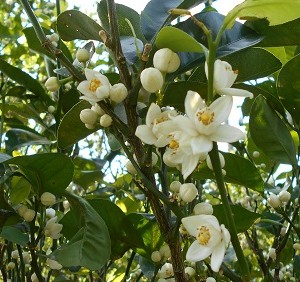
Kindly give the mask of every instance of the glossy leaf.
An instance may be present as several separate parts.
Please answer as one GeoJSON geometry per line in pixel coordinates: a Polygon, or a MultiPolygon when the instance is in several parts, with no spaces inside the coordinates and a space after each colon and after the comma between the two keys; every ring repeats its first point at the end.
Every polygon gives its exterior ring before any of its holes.
{"type": "Polygon", "coordinates": [[[26,146],[39,145],[48,145],[52,143],[53,142],[44,137],[36,133],[31,132],[23,129],[14,128],[7,131],[5,136],[6,136],[5,142],[6,146],[6,149],[9,154],[11,154],[13,150],[26,146]]]}
{"type": "Polygon", "coordinates": [[[277,86],[278,92],[279,97],[286,108],[292,116],[296,123],[300,123],[300,99],[299,101],[300,89],[299,83],[300,75],[300,55],[297,55],[284,65],[280,72],[278,76],[277,82],[277,86]]]}
{"type": "Polygon", "coordinates": [[[284,122],[280,118],[273,109],[269,106],[264,98],[260,94],[255,100],[253,104],[250,116],[249,127],[251,136],[255,144],[268,156],[275,161],[282,163],[296,165],[296,151],[294,143],[290,133],[284,122]]]}
{"type": "MultiPolygon", "coordinates": [[[[233,216],[237,230],[238,233],[241,233],[247,231],[254,223],[257,219],[261,217],[261,215],[257,213],[252,212],[238,205],[231,205],[231,208],[233,216]]],[[[215,205],[213,206],[214,210],[214,214],[217,218],[219,220],[220,224],[224,224],[226,227],[226,220],[225,213],[223,205],[215,205]]]]}
{"type": "Polygon", "coordinates": [[[300,0],[278,0],[274,1],[266,0],[248,0],[234,7],[227,15],[224,21],[224,25],[226,28],[230,28],[233,26],[235,19],[240,18],[246,19],[250,18],[254,18],[267,19],[270,26],[278,25],[284,23],[291,21],[300,17],[300,0]]]}
{"type": "Polygon", "coordinates": [[[126,59],[129,64],[134,64],[138,59],[138,52],[140,53],[144,52],[143,51],[143,45],[142,41],[131,36],[121,36],[120,39],[122,50],[126,59]],[[137,50],[138,47],[138,51],[137,50]]]}
{"type": "Polygon", "coordinates": [[[11,183],[10,196],[9,198],[12,205],[15,206],[21,203],[27,199],[30,193],[31,189],[31,185],[24,177],[20,177],[14,176],[12,179],[11,183]]]}
{"type": "Polygon", "coordinates": [[[130,248],[137,247],[143,245],[143,241],[135,229],[133,225],[119,207],[113,203],[107,200],[101,199],[91,199],[87,201],[91,204],[91,205],[98,213],[102,217],[106,224],[108,228],[112,242],[112,258],[115,259],[122,257],[125,252],[130,248]]]}
{"type": "Polygon", "coordinates": [[[29,235],[26,233],[22,233],[20,229],[13,226],[4,226],[1,231],[0,236],[1,237],[13,243],[18,244],[22,246],[26,246],[29,241],[29,235]]]}
{"type": "Polygon", "coordinates": [[[189,35],[183,31],[177,28],[169,26],[165,27],[163,27],[159,32],[156,37],[155,44],[159,49],[164,48],[168,48],[174,51],[175,52],[195,52],[199,53],[208,52],[208,51],[205,46],[204,46],[189,35]]]}
{"type": "MultiPolygon", "coordinates": [[[[232,183],[240,185],[245,186],[255,191],[262,193],[263,189],[264,183],[258,170],[250,161],[234,154],[226,153],[221,152],[225,159],[225,165],[224,170],[227,172],[224,178],[225,182],[232,183]]],[[[202,164],[199,168],[193,175],[196,179],[210,179],[208,178],[214,179],[214,175],[213,171],[209,169],[206,165],[202,164]]]]}
{"type": "Polygon", "coordinates": [[[88,202],[82,198],[73,194],[65,193],[65,194],[73,209],[77,210],[79,214],[80,229],[71,239],[68,243],[64,245],[52,253],[53,258],[66,267],[77,266],[81,266],[91,270],[98,270],[107,262],[110,257],[111,249],[111,243],[108,230],[104,221],[88,202]]]}
{"type": "Polygon", "coordinates": [[[100,129],[100,125],[96,127],[93,130],[87,129],[80,119],[79,117],[80,113],[83,109],[90,108],[91,106],[89,102],[85,101],[81,101],[71,108],[71,110],[66,113],[62,120],[58,129],[58,146],[61,148],[66,148],[71,146],[92,133],[100,129]]]}
{"type": "Polygon", "coordinates": [[[153,251],[158,250],[159,250],[164,241],[164,239],[161,235],[159,228],[153,216],[150,217],[146,214],[142,214],[132,213],[126,216],[133,225],[137,231],[138,235],[143,239],[144,245],[145,246],[140,246],[134,250],[137,252],[137,253],[149,259],[151,259],[151,255],[153,251]]]}
{"type": "Polygon", "coordinates": [[[78,10],[68,10],[63,12],[58,16],[57,21],[57,29],[59,34],[62,39],[66,41],[70,41],[75,39],[90,40],[95,40],[100,41],[99,31],[102,30],[102,27],[92,19],[78,10]]]}
{"type": "Polygon", "coordinates": [[[24,174],[35,190],[35,192],[41,194],[46,191],[51,192],[55,194],[62,194],[72,180],[74,167],[72,162],[70,158],[62,154],[56,153],[47,153],[43,154],[39,154],[28,156],[21,156],[12,158],[6,161],[5,164],[9,164],[18,165],[23,174],[24,174]]]}
{"type": "MultiPolygon", "coordinates": [[[[126,19],[130,21],[131,25],[132,25],[137,38],[144,42],[146,40],[145,39],[142,33],[141,26],[141,22],[140,15],[134,10],[124,5],[116,3],[116,8],[117,16],[119,31],[120,36],[128,36],[132,37],[133,35],[130,27],[126,19]]],[[[98,3],[97,8],[98,15],[100,19],[102,27],[106,30],[106,32],[110,33],[110,28],[108,14],[106,1],[104,0],[103,0],[98,3]]]]}
{"type": "Polygon", "coordinates": [[[23,86],[30,91],[35,94],[48,104],[53,104],[53,102],[50,98],[46,93],[44,89],[38,81],[33,78],[28,74],[24,72],[20,69],[11,65],[5,61],[0,58],[0,71],[7,75],[8,77],[19,84],[23,86]]]}

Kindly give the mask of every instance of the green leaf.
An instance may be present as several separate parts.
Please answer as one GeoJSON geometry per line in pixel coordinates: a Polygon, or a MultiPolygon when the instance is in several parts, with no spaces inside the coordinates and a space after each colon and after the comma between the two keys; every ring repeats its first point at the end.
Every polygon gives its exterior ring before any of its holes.
{"type": "Polygon", "coordinates": [[[192,37],[183,31],[177,28],[169,26],[162,28],[157,35],[155,42],[155,44],[159,49],[162,48],[168,48],[174,51],[175,52],[194,52],[203,53],[203,52],[207,53],[208,51],[206,47],[197,41],[192,37]]]}
{"type": "Polygon", "coordinates": [[[54,259],[56,260],[64,266],[68,267],[75,266],[80,266],[85,267],[91,270],[98,270],[109,260],[111,251],[111,243],[107,226],[103,220],[87,201],[80,197],[69,193],[64,193],[70,203],[72,208],[77,210],[79,214],[78,222],[80,222],[81,229],[73,236],[69,242],[52,253],[54,259]]]}
{"type": "MultiPolygon", "coordinates": [[[[263,190],[264,183],[258,170],[253,163],[246,159],[237,155],[228,153],[221,152],[225,159],[225,163],[224,170],[227,172],[224,178],[225,182],[232,183],[244,186],[261,193],[263,190]]],[[[199,168],[193,175],[194,178],[199,179],[209,179],[207,178],[214,179],[215,177],[213,171],[208,168],[205,164],[201,164],[199,168]]]]}
{"type": "Polygon", "coordinates": [[[18,165],[20,169],[26,177],[36,191],[36,193],[42,194],[42,193],[47,191],[56,194],[62,194],[72,180],[74,167],[72,162],[70,158],[62,154],[56,153],[47,153],[43,154],[39,154],[28,156],[21,156],[12,158],[6,161],[5,164],[9,164],[18,165]]]}
{"type": "Polygon", "coordinates": [[[101,199],[91,199],[87,201],[91,204],[91,205],[104,220],[108,228],[112,242],[112,251],[111,258],[116,259],[122,257],[125,252],[130,248],[138,247],[139,246],[143,246],[143,241],[135,229],[133,225],[119,207],[113,203],[107,200],[101,199]]]}
{"type": "Polygon", "coordinates": [[[102,30],[102,27],[89,17],[81,12],[77,10],[67,10],[59,15],[57,19],[57,30],[61,38],[66,41],[71,41],[75,39],[90,40],[94,40],[101,41],[99,34],[100,30],[102,30]]]}
{"type": "Polygon", "coordinates": [[[12,179],[11,183],[10,196],[9,198],[12,205],[14,206],[22,202],[27,199],[30,193],[31,189],[31,184],[23,177],[14,176],[12,179]]]}
{"type": "MultiPolygon", "coordinates": [[[[238,205],[231,205],[231,209],[232,211],[233,217],[237,230],[238,233],[241,233],[247,231],[254,223],[257,219],[261,217],[261,215],[257,213],[252,212],[238,205]]],[[[224,224],[228,229],[228,226],[226,226],[226,220],[224,206],[222,205],[214,205],[213,208],[214,212],[213,213],[217,218],[219,220],[220,224],[224,224]]]]}
{"type": "Polygon", "coordinates": [[[158,250],[163,245],[164,239],[161,234],[157,223],[154,217],[147,214],[143,214],[131,213],[126,216],[133,225],[137,231],[138,235],[143,239],[144,245],[137,248],[135,250],[137,253],[151,260],[151,255],[153,251],[158,250]]]}
{"type": "Polygon", "coordinates": [[[47,145],[52,144],[52,141],[51,141],[44,137],[36,133],[36,134],[32,132],[22,129],[14,128],[9,130],[6,133],[6,138],[5,143],[6,145],[6,149],[9,154],[11,154],[13,150],[26,146],[39,145],[47,145]]]}
{"type": "Polygon", "coordinates": [[[58,146],[63,149],[71,146],[92,133],[100,129],[100,125],[95,127],[93,130],[87,129],[80,119],[79,117],[80,113],[83,109],[86,109],[91,107],[90,103],[86,101],[81,101],[71,108],[71,110],[66,113],[62,120],[58,129],[58,146]]]}
{"type": "Polygon", "coordinates": [[[236,18],[250,19],[254,18],[255,19],[259,18],[268,20],[270,26],[282,24],[296,19],[300,17],[300,0],[247,0],[232,9],[225,18],[223,26],[227,28],[231,28],[234,23],[236,18]]]}
{"type": "Polygon", "coordinates": [[[261,94],[255,100],[252,107],[250,116],[249,127],[251,136],[254,142],[264,153],[275,161],[288,164],[297,165],[296,156],[296,149],[293,140],[289,131],[285,124],[268,104],[261,94]]]}
{"type": "Polygon", "coordinates": [[[13,243],[20,244],[18,245],[26,246],[29,241],[29,235],[27,234],[22,233],[21,230],[13,226],[4,226],[0,234],[0,237],[9,241],[13,243]]]}
{"type": "Polygon", "coordinates": [[[20,69],[11,65],[0,58],[0,71],[1,71],[14,81],[23,86],[30,91],[38,96],[49,105],[53,104],[53,102],[50,98],[46,93],[44,89],[38,81],[30,76],[30,75],[24,72],[20,69]]]}
{"type": "MultiPolygon", "coordinates": [[[[116,8],[117,16],[119,31],[120,36],[133,36],[131,29],[129,25],[125,19],[129,20],[132,25],[135,32],[137,39],[138,37],[141,41],[145,42],[145,38],[142,32],[141,27],[141,22],[140,15],[134,10],[124,5],[116,3],[116,8]]],[[[106,32],[110,33],[110,27],[107,8],[107,3],[103,0],[98,3],[97,8],[98,15],[100,19],[102,27],[106,30],[106,32]]]]}
{"type": "Polygon", "coordinates": [[[300,97],[299,99],[300,91],[300,87],[299,83],[300,75],[300,54],[299,54],[286,63],[281,70],[278,75],[277,84],[278,94],[283,104],[292,116],[296,123],[300,123],[300,97]]]}
{"type": "Polygon", "coordinates": [[[296,279],[300,279],[300,255],[295,255],[293,264],[294,274],[295,272],[295,277],[296,279]]]}

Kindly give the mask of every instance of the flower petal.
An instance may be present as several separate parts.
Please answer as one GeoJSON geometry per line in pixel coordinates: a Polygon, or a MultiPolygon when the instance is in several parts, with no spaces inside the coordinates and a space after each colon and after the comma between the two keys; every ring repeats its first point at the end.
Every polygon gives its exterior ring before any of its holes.
{"type": "Polygon", "coordinates": [[[211,257],[211,267],[214,272],[218,272],[222,263],[223,259],[224,259],[225,251],[225,242],[223,241],[222,240],[219,244],[214,247],[211,257]]]}
{"type": "Polygon", "coordinates": [[[153,145],[157,140],[157,139],[153,134],[151,128],[150,128],[146,125],[139,125],[136,130],[135,135],[145,143],[151,145],[153,145]]]}
{"type": "Polygon", "coordinates": [[[197,155],[193,155],[186,157],[182,163],[181,173],[183,174],[184,179],[185,179],[194,171],[198,164],[199,160],[199,156],[197,155]]]}
{"type": "Polygon", "coordinates": [[[85,73],[86,79],[89,80],[93,79],[95,76],[95,74],[98,74],[98,72],[87,68],[85,68],[84,72],[85,70],[85,73]]]}
{"type": "Polygon", "coordinates": [[[215,131],[215,132],[210,135],[210,139],[213,141],[218,142],[229,142],[227,143],[235,142],[239,140],[244,140],[245,138],[245,134],[239,129],[235,127],[225,124],[223,125],[219,125],[215,131]]]}
{"type": "Polygon", "coordinates": [[[188,261],[195,262],[203,260],[209,256],[212,252],[212,248],[203,246],[198,243],[198,241],[194,241],[189,248],[186,254],[186,258],[188,261]]]}
{"type": "Polygon", "coordinates": [[[209,152],[211,151],[213,147],[213,143],[212,142],[210,139],[203,135],[198,135],[198,136],[191,139],[191,146],[193,154],[198,154],[202,153],[209,152]]]}
{"type": "Polygon", "coordinates": [[[234,88],[221,88],[220,90],[219,88],[217,94],[222,95],[234,96],[245,97],[249,97],[251,99],[253,98],[253,94],[250,92],[246,90],[234,88]]]}
{"type": "Polygon", "coordinates": [[[205,102],[197,92],[192,91],[188,91],[185,100],[185,111],[187,115],[190,119],[193,119],[195,115],[198,110],[203,108],[206,107],[206,106],[205,102]]]}
{"type": "Polygon", "coordinates": [[[171,119],[178,125],[178,129],[180,129],[188,135],[191,136],[197,136],[198,134],[197,130],[193,121],[187,117],[185,116],[179,115],[171,119]]]}
{"type": "Polygon", "coordinates": [[[228,119],[233,104],[233,100],[231,96],[222,96],[214,101],[209,107],[210,108],[213,113],[214,111],[215,117],[213,123],[216,124],[220,124],[228,119]]]}
{"type": "Polygon", "coordinates": [[[146,125],[152,127],[153,125],[154,120],[161,114],[161,110],[159,106],[157,104],[153,103],[152,103],[149,108],[146,116],[146,125]]]}

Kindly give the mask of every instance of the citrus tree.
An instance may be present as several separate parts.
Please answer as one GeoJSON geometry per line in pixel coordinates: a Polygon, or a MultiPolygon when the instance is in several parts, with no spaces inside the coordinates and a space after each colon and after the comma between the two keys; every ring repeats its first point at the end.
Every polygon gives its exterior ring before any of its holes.
{"type": "Polygon", "coordinates": [[[140,14],[125,5],[115,4],[114,0],[101,0],[97,5],[97,13],[89,16],[77,9],[67,10],[67,3],[20,0],[18,4],[10,1],[1,3],[0,28],[2,39],[0,62],[1,127],[0,158],[1,183],[0,198],[0,268],[3,281],[294,281],[300,280],[299,165],[300,86],[299,82],[300,0],[247,0],[233,8],[227,15],[221,15],[204,0],[151,0],[140,14]],[[200,13],[191,14],[192,7],[205,7],[200,13]],[[241,117],[237,117],[236,101],[240,101],[241,117]]]}

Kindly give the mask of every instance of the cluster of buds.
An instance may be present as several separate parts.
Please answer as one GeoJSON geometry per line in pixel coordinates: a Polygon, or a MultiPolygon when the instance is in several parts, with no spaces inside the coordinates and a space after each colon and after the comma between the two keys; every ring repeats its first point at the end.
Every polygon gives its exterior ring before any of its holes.
{"type": "Polygon", "coordinates": [[[170,185],[170,189],[173,193],[173,195],[171,197],[172,200],[176,200],[179,203],[183,202],[183,204],[192,202],[197,196],[198,194],[198,190],[194,184],[192,183],[186,183],[182,184],[178,181],[173,181],[170,185]]]}
{"type": "Polygon", "coordinates": [[[270,206],[274,208],[275,209],[280,207],[285,204],[290,200],[291,196],[291,195],[288,191],[284,190],[277,195],[273,194],[271,194],[267,200],[270,206]]]}
{"type": "Polygon", "coordinates": [[[142,71],[140,77],[141,83],[144,89],[149,92],[152,93],[156,92],[161,89],[164,83],[164,74],[169,73],[175,72],[179,68],[180,64],[180,59],[178,55],[174,52],[168,48],[164,48],[157,51],[154,55],[153,59],[153,63],[154,67],[147,68],[142,71]]]}
{"type": "MultiPolygon", "coordinates": [[[[29,253],[27,252],[22,252],[22,259],[25,265],[29,265],[31,261],[31,257],[29,253]]],[[[15,250],[11,252],[11,255],[12,259],[16,259],[15,260],[19,259],[19,254],[18,250],[15,250]]]]}
{"type": "Polygon", "coordinates": [[[49,41],[50,39],[51,44],[55,47],[56,47],[58,46],[59,36],[57,33],[54,33],[50,35],[46,35],[46,37],[49,41]]]}
{"type": "Polygon", "coordinates": [[[163,261],[164,261],[168,260],[171,256],[171,254],[169,246],[165,244],[165,245],[162,246],[158,251],[154,251],[151,255],[151,260],[156,263],[163,261]]]}
{"type": "Polygon", "coordinates": [[[35,211],[29,208],[25,205],[20,205],[17,210],[18,214],[27,222],[31,222],[35,217],[36,213],[35,211]]]}

